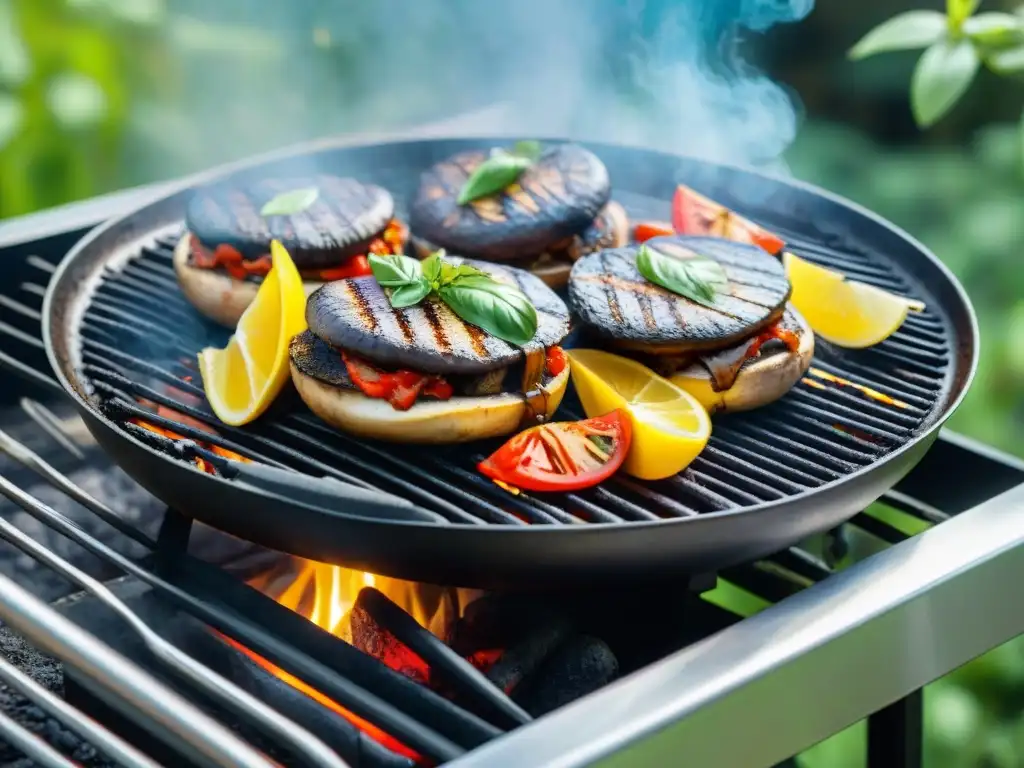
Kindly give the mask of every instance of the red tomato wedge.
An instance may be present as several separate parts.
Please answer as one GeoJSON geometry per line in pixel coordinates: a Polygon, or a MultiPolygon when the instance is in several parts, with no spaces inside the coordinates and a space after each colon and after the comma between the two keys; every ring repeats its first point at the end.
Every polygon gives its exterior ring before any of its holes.
{"type": "Polygon", "coordinates": [[[634,229],[634,238],[638,243],[642,243],[655,237],[673,235],[675,232],[671,224],[667,222],[653,221],[645,221],[637,223],[634,229]]]}
{"type": "Polygon", "coordinates": [[[620,409],[603,416],[572,422],[557,422],[533,427],[514,436],[489,457],[478,465],[478,470],[489,479],[523,490],[568,492],[594,486],[612,475],[622,464],[629,449],[631,437],[631,421],[620,409]]]}
{"type": "Polygon", "coordinates": [[[776,235],[718,203],[707,198],[685,186],[678,185],[672,203],[672,224],[676,233],[685,235],[717,237],[738,242],[756,245],[773,255],[778,255],[785,246],[784,241],[776,235]]]}

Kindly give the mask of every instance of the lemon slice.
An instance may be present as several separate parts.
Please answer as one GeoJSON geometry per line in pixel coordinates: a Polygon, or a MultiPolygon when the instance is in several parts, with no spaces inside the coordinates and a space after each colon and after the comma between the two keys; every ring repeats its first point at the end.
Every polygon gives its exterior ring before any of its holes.
{"type": "Polygon", "coordinates": [[[791,302],[806,320],[815,333],[827,341],[844,348],[865,348],[880,343],[900,328],[910,311],[920,311],[925,308],[923,303],[902,297],[863,283],[847,280],[843,274],[803,260],[788,252],[784,252],[783,262],[792,287],[791,302]]]}
{"type": "Polygon", "coordinates": [[[306,296],[300,276],[289,254],[278,241],[271,243],[272,268],[261,284],[256,296],[240,319],[234,334],[225,349],[205,348],[198,355],[199,368],[203,381],[205,394],[213,412],[223,423],[234,426],[246,424],[259,417],[279,394],[289,379],[288,350],[291,338],[305,329],[306,296]]]}
{"type": "Polygon", "coordinates": [[[642,479],[657,480],[673,476],[687,467],[703,450],[710,436],[711,426],[708,414],[697,400],[684,390],[635,361],[598,350],[576,349],[565,351],[571,362],[570,371],[574,385],[587,416],[594,417],[622,408],[630,415],[632,423],[632,441],[623,469],[629,474],[642,479]]]}

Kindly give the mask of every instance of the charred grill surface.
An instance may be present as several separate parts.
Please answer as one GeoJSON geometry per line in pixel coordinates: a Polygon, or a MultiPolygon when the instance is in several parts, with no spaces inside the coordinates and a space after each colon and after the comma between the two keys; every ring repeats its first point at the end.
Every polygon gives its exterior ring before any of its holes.
{"type": "Polygon", "coordinates": [[[434,166],[425,172],[411,209],[410,224],[413,231],[420,238],[458,254],[486,259],[501,260],[540,254],[554,244],[581,233],[591,224],[610,198],[610,182],[606,168],[594,154],[576,145],[560,145],[546,150],[538,161],[521,176],[518,182],[501,194],[484,197],[460,207],[457,202],[458,193],[475,168],[488,157],[485,151],[472,151],[461,153],[434,166]]]}
{"type": "Polygon", "coordinates": [[[758,248],[710,238],[661,237],[650,240],[647,245],[667,255],[686,259],[696,253],[715,259],[724,267],[730,284],[728,293],[719,295],[713,307],[705,306],[649,282],[641,275],[636,266],[637,246],[607,250],[587,256],[576,263],[570,278],[569,295],[571,304],[582,322],[591,330],[620,346],[658,354],[672,354],[723,348],[763,330],[781,317],[791,289],[780,262],[758,248]]]}
{"type": "Polygon", "coordinates": [[[186,225],[203,245],[212,249],[225,244],[236,249],[247,259],[256,259],[268,253],[270,241],[276,239],[282,242],[299,268],[316,268],[336,266],[343,257],[364,253],[374,238],[382,232],[394,215],[395,207],[391,194],[382,187],[347,178],[320,175],[308,177],[273,178],[242,186],[220,183],[197,190],[187,205],[186,225]],[[260,216],[261,208],[278,194],[307,187],[316,187],[319,193],[315,202],[305,210],[289,216],[260,216]]]}
{"type": "MultiPolygon", "coordinates": [[[[383,366],[406,368],[425,373],[442,374],[456,373],[473,374],[511,365],[522,359],[525,350],[494,337],[462,320],[443,303],[428,300],[404,309],[393,309],[386,294],[372,276],[340,280],[326,284],[311,295],[307,307],[307,322],[312,333],[332,346],[353,352],[383,366]]],[[[532,302],[538,312],[538,329],[530,348],[545,348],[560,343],[568,333],[569,313],[561,299],[538,278],[522,270],[450,257],[450,262],[472,264],[498,279],[518,286],[532,302]]]]}

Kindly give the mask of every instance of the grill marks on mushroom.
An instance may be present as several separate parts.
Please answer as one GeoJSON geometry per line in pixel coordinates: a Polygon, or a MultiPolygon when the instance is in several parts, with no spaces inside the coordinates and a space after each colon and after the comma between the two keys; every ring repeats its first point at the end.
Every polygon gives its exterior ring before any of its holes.
{"type": "Polygon", "coordinates": [[[571,303],[583,322],[618,346],[654,354],[672,354],[722,348],[767,328],[781,317],[791,291],[782,266],[778,261],[758,248],[707,238],[664,237],[651,240],[647,245],[667,255],[683,255],[681,249],[694,251],[720,262],[729,281],[728,290],[718,295],[712,307],[703,305],[647,281],[636,268],[637,246],[607,250],[584,257],[573,268],[569,288],[571,303]]]}

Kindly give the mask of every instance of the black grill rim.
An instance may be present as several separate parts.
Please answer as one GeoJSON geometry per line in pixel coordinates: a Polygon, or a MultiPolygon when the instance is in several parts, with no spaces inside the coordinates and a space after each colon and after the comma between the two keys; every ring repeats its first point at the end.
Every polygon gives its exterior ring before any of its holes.
{"type": "MultiPolygon", "coordinates": [[[[696,164],[709,179],[720,174],[758,179],[780,191],[795,191],[821,198],[876,227],[875,237],[912,249],[941,277],[927,280],[912,274],[915,283],[945,294],[935,296],[944,313],[958,329],[959,349],[953,347],[948,380],[943,387],[946,397],[906,442],[865,466],[807,490],[778,499],[730,509],[712,510],[688,517],[570,525],[447,524],[444,529],[471,529],[478,534],[487,531],[503,534],[542,531],[579,536],[606,527],[626,527],[633,529],[751,515],[812,498],[838,486],[849,485],[931,442],[940,427],[962,401],[978,368],[979,334],[976,315],[964,289],[947,267],[919,241],[873,212],[839,196],[803,182],[776,177],[762,172],[639,147],[578,141],[595,152],[636,152],[640,162],[676,167],[680,161],[696,164]]],[[[188,181],[163,198],[95,228],[74,246],[57,268],[44,296],[42,326],[48,360],[59,383],[72,395],[79,407],[104,423],[136,449],[172,462],[176,459],[142,441],[125,428],[103,415],[87,391],[76,349],[61,350],[54,337],[67,310],[77,314],[86,308],[100,279],[100,264],[115,265],[123,263],[160,228],[144,226],[145,218],[195,186],[227,175],[270,171],[270,164],[293,162],[313,153],[350,149],[380,149],[432,143],[445,153],[473,145],[492,146],[520,137],[511,135],[383,142],[332,140],[298,146],[246,161],[225,165],[188,181]],[[74,291],[79,306],[68,308],[62,303],[71,283],[89,275],[91,289],[74,291]],[[116,242],[104,244],[103,258],[88,253],[95,243],[113,234],[116,242]]],[[[741,212],[750,207],[719,193],[715,197],[722,203],[741,212]]],[[[387,521],[387,525],[436,528],[436,524],[407,521],[387,521]]],[[[210,483],[228,484],[232,481],[194,471],[210,483]]],[[[551,136],[541,141],[555,142],[572,140],[551,136]]]]}

